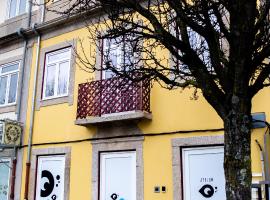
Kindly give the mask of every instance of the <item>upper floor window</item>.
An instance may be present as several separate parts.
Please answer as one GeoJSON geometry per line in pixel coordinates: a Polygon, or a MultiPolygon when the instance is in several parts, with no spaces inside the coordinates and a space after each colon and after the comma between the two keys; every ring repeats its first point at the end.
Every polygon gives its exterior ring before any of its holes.
{"type": "Polygon", "coordinates": [[[9,7],[8,18],[11,18],[24,13],[26,12],[27,2],[27,0],[9,0],[9,7]]]}
{"type": "Polygon", "coordinates": [[[19,62],[14,62],[12,63],[6,64],[1,66],[0,69],[0,106],[14,104],[16,103],[17,91],[18,82],[19,70],[19,62]]]}
{"type": "MultiPolygon", "coordinates": [[[[132,36],[122,36],[117,38],[111,39],[103,39],[103,64],[105,69],[107,68],[106,65],[108,64],[112,67],[119,71],[124,71],[122,70],[128,71],[131,66],[132,66],[134,57],[134,53],[132,50],[132,36]]],[[[111,70],[104,70],[103,73],[103,79],[105,79],[110,78],[114,76],[114,74],[111,70]]]]}
{"type": "Polygon", "coordinates": [[[49,99],[53,98],[66,96],[68,95],[69,79],[70,70],[71,54],[71,48],[66,48],[52,52],[46,54],[45,63],[45,72],[43,84],[43,99],[49,99]]]}

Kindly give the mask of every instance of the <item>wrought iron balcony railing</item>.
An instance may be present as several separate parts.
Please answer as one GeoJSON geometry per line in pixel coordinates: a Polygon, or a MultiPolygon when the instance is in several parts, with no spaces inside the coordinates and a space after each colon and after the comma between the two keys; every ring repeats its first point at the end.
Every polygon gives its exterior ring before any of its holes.
{"type": "Polygon", "coordinates": [[[134,111],[143,111],[150,112],[150,84],[148,80],[146,80],[139,82],[133,82],[125,78],[114,77],[116,78],[113,78],[85,83],[79,85],[78,98],[77,115],[77,119],[85,119],[89,117],[94,117],[103,116],[107,114],[119,113],[123,112],[134,111]]]}

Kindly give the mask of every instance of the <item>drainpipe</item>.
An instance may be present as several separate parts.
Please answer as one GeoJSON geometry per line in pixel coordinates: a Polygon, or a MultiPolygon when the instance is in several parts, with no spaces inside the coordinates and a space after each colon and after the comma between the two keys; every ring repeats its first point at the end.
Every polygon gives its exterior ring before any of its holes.
{"type": "Polygon", "coordinates": [[[266,133],[264,136],[264,142],[265,152],[264,150],[265,154],[265,162],[266,160],[265,165],[265,180],[268,181],[270,180],[269,169],[269,162],[270,164],[269,159],[269,154],[267,146],[270,144],[268,144],[269,140],[266,138],[269,137],[268,133],[267,135],[266,133]]]}
{"type": "Polygon", "coordinates": [[[263,150],[261,145],[256,138],[255,141],[259,148],[260,152],[260,157],[262,172],[262,179],[265,180],[265,170],[264,159],[264,155],[263,150]]]}
{"type": "Polygon", "coordinates": [[[15,196],[15,185],[16,175],[17,159],[16,160],[17,149],[18,148],[14,147],[14,155],[12,165],[12,171],[11,184],[10,195],[10,199],[13,200],[15,196]]]}
{"type": "MultiPolygon", "coordinates": [[[[17,121],[21,121],[21,101],[23,85],[24,75],[24,70],[26,61],[27,47],[28,41],[26,37],[24,36],[22,32],[23,30],[21,27],[18,31],[18,35],[21,36],[24,41],[23,50],[23,54],[22,63],[20,67],[20,79],[18,85],[19,89],[18,87],[17,107],[16,109],[17,117],[17,121]]],[[[12,164],[12,173],[11,182],[10,199],[13,200],[15,196],[15,188],[16,178],[17,158],[17,149],[15,145],[14,150],[14,152],[12,164]]],[[[32,9],[32,0],[29,0],[28,3],[28,8],[27,25],[27,29],[29,28],[31,23],[32,9]]]]}
{"type": "MultiPolygon", "coordinates": [[[[37,35],[36,55],[35,67],[34,78],[34,82],[32,99],[32,103],[30,117],[30,122],[29,133],[28,142],[27,155],[26,168],[25,185],[24,200],[28,200],[29,184],[29,180],[31,161],[31,155],[32,145],[33,133],[33,129],[35,110],[36,92],[37,84],[38,70],[40,53],[41,39],[41,35],[36,29],[36,24],[34,24],[32,28],[33,30],[37,35]]],[[[42,8],[41,19],[40,23],[42,24],[44,22],[45,8],[45,4],[42,4],[42,8]]]]}
{"type": "MultiPolygon", "coordinates": [[[[26,37],[24,36],[23,32],[23,28],[20,28],[18,31],[18,35],[22,37],[24,40],[24,45],[23,49],[24,49],[22,61],[22,64],[20,68],[20,73],[21,73],[19,82],[18,87],[19,85],[19,94],[17,100],[17,106],[16,110],[17,116],[17,120],[20,121],[21,115],[21,100],[23,88],[24,70],[26,62],[27,47],[28,41],[26,37]]],[[[28,10],[27,25],[26,29],[30,28],[31,23],[32,7],[32,0],[29,0],[28,3],[28,10]]]]}

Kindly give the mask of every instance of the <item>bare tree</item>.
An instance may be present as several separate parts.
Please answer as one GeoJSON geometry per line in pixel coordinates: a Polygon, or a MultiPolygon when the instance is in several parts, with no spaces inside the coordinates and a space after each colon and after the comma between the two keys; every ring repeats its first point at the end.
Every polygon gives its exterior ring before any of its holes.
{"type": "MultiPolygon", "coordinates": [[[[102,49],[103,55],[102,70],[107,70],[135,81],[139,81],[146,78],[158,81],[161,85],[170,89],[192,87],[200,89],[204,97],[215,110],[224,122],[225,147],[224,164],[226,183],[226,194],[228,200],[251,200],[251,194],[251,125],[252,121],[251,116],[252,99],[257,92],[269,85],[270,30],[269,15],[270,1],[242,0],[149,0],[142,1],[135,0],[76,0],[65,13],[70,15],[87,13],[89,11],[99,10],[100,14],[89,25],[89,38],[95,41],[99,41],[100,48],[104,48],[104,43],[108,43],[106,49],[102,49]],[[117,55],[112,53],[118,48],[124,48],[125,55],[117,55]]],[[[89,72],[102,69],[97,68],[92,59],[85,55],[78,55],[81,63],[89,72]]]]}

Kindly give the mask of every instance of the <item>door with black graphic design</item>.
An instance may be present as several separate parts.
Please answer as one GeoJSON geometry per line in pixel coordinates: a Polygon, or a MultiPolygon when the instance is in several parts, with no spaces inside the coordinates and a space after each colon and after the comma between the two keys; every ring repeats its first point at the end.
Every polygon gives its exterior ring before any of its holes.
{"type": "Polygon", "coordinates": [[[184,200],[226,200],[224,168],[223,169],[224,147],[222,146],[215,146],[213,147],[208,147],[186,148],[182,149],[182,156],[183,178],[183,188],[184,200]]]}
{"type": "Polygon", "coordinates": [[[136,152],[110,152],[106,153],[101,153],[100,158],[100,193],[99,191],[100,200],[136,200],[136,152]]]}
{"type": "Polygon", "coordinates": [[[37,175],[36,190],[36,200],[63,200],[64,198],[64,183],[65,159],[64,155],[55,155],[53,156],[39,156],[38,159],[37,175]]]}

